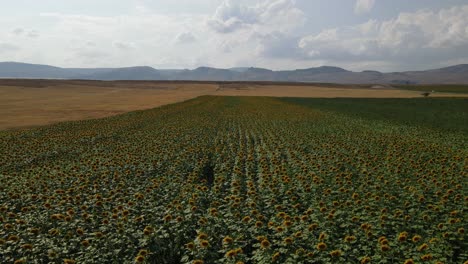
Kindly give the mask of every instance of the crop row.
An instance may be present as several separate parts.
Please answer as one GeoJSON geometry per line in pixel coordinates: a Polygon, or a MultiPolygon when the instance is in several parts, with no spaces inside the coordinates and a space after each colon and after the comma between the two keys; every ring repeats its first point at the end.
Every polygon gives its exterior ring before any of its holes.
{"type": "Polygon", "coordinates": [[[422,135],[418,129],[356,118],[269,98],[202,97],[184,103],[98,120],[64,123],[26,131],[11,131],[0,137],[0,236],[0,258],[2,263],[292,263],[459,263],[468,260],[468,249],[465,236],[468,197],[466,192],[467,146],[445,141],[439,134],[429,132],[422,135]]]}

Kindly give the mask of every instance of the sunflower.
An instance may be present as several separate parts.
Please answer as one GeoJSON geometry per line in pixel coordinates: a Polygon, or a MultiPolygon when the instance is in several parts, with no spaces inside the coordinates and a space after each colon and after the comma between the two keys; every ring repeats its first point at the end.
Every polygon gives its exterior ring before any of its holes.
{"type": "Polygon", "coordinates": [[[314,223],[308,226],[308,230],[311,231],[316,230],[314,229],[318,228],[318,224],[316,223],[314,223]]]}
{"type": "Polygon", "coordinates": [[[200,242],[199,242],[201,247],[206,248],[209,246],[209,242],[206,240],[200,240],[200,242]]]}
{"type": "Polygon", "coordinates": [[[457,230],[459,234],[464,234],[465,233],[465,229],[464,228],[460,228],[457,230]]]}
{"type": "Polygon", "coordinates": [[[200,232],[197,237],[199,240],[205,240],[209,237],[208,236],[206,233],[200,232]]]}
{"type": "Polygon", "coordinates": [[[274,253],[272,257],[272,261],[274,262],[278,260],[280,256],[280,254],[281,253],[277,252],[275,253],[274,253]]]}
{"type": "Polygon", "coordinates": [[[385,252],[390,250],[390,246],[388,244],[385,244],[381,245],[381,249],[384,253],[385,252]]]}
{"type": "Polygon", "coordinates": [[[8,241],[16,242],[20,240],[20,238],[16,235],[11,235],[7,238],[7,242],[8,241]]]}
{"type": "Polygon", "coordinates": [[[302,248],[298,248],[295,252],[295,254],[300,256],[304,254],[305,252],[306,251],[302,248]]]}
{"type": "Polygon", "coordinates": [[[261,228],[263,226],[263,222],[259,221],[258,222],[257,220],[255,224],[256,228],[261,228]]]}
{"type": "Polygon", "coordinates": [[[286,244],[292,244],[293,242],[293,238],[289,237],[287,237],[282,241],[286,244]]]}
{"type": "Polygon", "coordinates": [[[140,255],[138,255],[135,259],[135,263],[141,263],[145,261],[145,257],[140,255]]]}
{"type": "Polygon", "coordinates": [[[432,260],[433,256],[430,254],[426,254],[422,256],[421,255],[421,260],[425,261],[429,261],[432,260]]]}
{"type": "Polygon", "coordinates": [[[385,236],[381,236],[380,238],[379,236],[378,242],[382,245],[388,245],[389,242],[388,241],[386,237],[385,236]]]}
{"type": "Polygon", "coordinates": [[[425,243],[423,244],[418,247],[418,251],[422,251],[426,250],[429,246],[425,243]]]}
{"type": "Polygon", "coordinates": [[[141,249],[138,254],[138,255],[143,256],[147,256],[149,253],[149,251],[145,249],[141,249]]]}
{"type": "Polygon", "coordinates": [[[371,262],[371,258],[367,256],[363,257],[362,257],[360,261],[361,264],[367,264],[371,262]]]}
{"type": "Polygon", "coordinates": [[[172,215],[168,214],[166,215],[165,215],[163,219],[165,223],[166,222],[170,222],[172,219],[172,215]]]}
{"type": "Polygon", "coordinates": [[[31,244],[24,244],[20,247],[27,250],[32,250],[33,249],[33,245],[31,244]]]}
{"type": "Polygon", "coordinates": [[[40,230],[37,228],[31,228],[30,230],[30,234],[31,233],[35,235],[39,234],[40,230]]]}
{"type": "Polygon", "coordinates": [[[233,240],[230,236],[226,236],[225,238],[224,236],[223,243],[225,244],[229,244],[233,242],[233,240]]]}
{"type": "Polygon", "coordinates": [[[82,228],[78,228],[76,231],[77,234],[81,236],[82,235],[84,234],[84,230],[82,228]]]}
{"type": "Polygon", "coordinates": [[[81,243],[82,246],[84,247],[88,247],[90,244],[89,240],[83,240],[81,243]]]}
{"type": "Polygon", "coordinates": [[[361,229],[365,230],[369,230],[371,227],[371,225],[367,223],[363,223],[362,225],[361,223],[361,229]]]}
{"type": "Polygon", "coordinates": [[[187,249],[192,250],[194,250],[195,246],[196,245],[192,242],[190,242],[185,245],[187,249]]]}
{"type": "Polygon", "coordinates": [[[260,244],[263,249],[269,248],[271,244],[270,243],[267,239],[263,239],[265,240],[262,240],[260,244]]]}
{"type": "Polygon", "coordinates": [[[422,238],[422,237],[418,235],[414,235],[416,236],[413,236],[412,241],[415,243],[419,242],[422,238]]]}
{"type": "Polygon", "coordinates": [[[326,235],[323,231],[319,236],[318,240],[319,239],[320,240],[324,240],[326,237],[326,235]]]}
{"type": "Polygon", "coordinates": [[[228,258],[232,258],[236,256],[237,254],[236,250],[234,249],[232,250],[230,250],[224,255],[228,258]]]}
{"type": "Polygon", "coordinates": [[[321,251],[325,250],[327,247],[327,245],[325,243],[321,242],[317,244],[316,248],[321,251]]]}
{"type": "Polygon", "coordinates": [[[287,215],[286,214],[285,212],[279,212],[278,214],[277,212],[277,217],[282,218],[283,218],[287,215]]]}
{"type": "Polygon", "coordinates": [[[414,264],[415,263],[413,259],[409,259],[405,260],[404,264],[414,264]]]}
{"type": "Polygon", "coordinates": [[[154,229],[152,227],[148,226],[146,226],[143,231],[144,235],[149,235],[153,233],[154,229]]]}

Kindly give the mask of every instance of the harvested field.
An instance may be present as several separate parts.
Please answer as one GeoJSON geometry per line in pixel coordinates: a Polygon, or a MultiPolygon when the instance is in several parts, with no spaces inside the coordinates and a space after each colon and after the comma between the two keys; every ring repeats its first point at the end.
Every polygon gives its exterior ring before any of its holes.
{"type": "MultiPolygon", "coordinates": [[[[361,86],[318,84],[254,82],[248,83],[231,82],[223,83],[213,82],[157,81],[114,81],[110,82],[98,81],[68,80],[0,80],[0,129],[26,128],[65,121],[98,118],[114,115],[136,110],[146,109],[183,101],[203,95],[238,96],[306,97],[325,98],[345,97],[354,98],[406,98],[421,97],[421,92],[388,88],[373,89],[361,86]]],[[[434,93],[431,97],[468,97],[468,94],[458,93],[434,93]]]]}
{"type": "Polygon", "coordinates": [[[73,85],[67,84],[63,85],[40,87],[0,86],[0,121],[0,129],[5,129],[21,127],[29,127],[65,121],[98,118],[114,115],[131,111],[151,108],[163,105],[182,101],[210,93],[216,89],[215,85],[184,84],[167,87],[162,85],[137,85],[127,88],[119,86],[115,87],[109,86],[73,85]]]}

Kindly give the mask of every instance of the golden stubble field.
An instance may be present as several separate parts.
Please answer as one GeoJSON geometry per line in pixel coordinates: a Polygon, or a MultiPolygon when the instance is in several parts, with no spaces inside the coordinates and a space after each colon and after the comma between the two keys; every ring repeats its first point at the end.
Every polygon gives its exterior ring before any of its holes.
{"type": "MultiPolygon", "coordinates": [[[[227,83],[205,82],[177,82],[123,81],[113,82],[91,81],[43,80],[0,80],[0,130],[10,129],[25,128],[65,121],[100,118],[136,110],[147,109],[178,102],[204,95],[235,96],[307,97],[333,98],[339,97],[374,98],[402,98],[421,97],[420,92],[394,89],[377,89],[347,86],[328,87],[309,85],[262,83],[227,83]]],[[[437,93],[430,96],[447,97],[468,97],[467,94],[437,93]]]]}

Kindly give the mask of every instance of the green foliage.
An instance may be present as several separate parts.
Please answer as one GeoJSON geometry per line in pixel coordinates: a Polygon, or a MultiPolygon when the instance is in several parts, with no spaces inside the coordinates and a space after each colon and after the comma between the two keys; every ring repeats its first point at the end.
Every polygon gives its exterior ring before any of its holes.
{"type": "MultiPolygon", "coordinates": [[[[439,127],[438,118],[427,118],[412,126],[410,117],[377,115],[372,105],[380,105],[407,114],[428,104],[416,100],[402,107],[401,101],[355,100],[312,100],[207,96],[177,104],[103,119],[64,123],[23,131],[9,131],[0,135],[0,258],[3,264],[23,260],[29,263],[238,263],[365,263],[403,263],[409,259],[421,262],[463,263],[468,257],[465,233],[467,212],[466,173],[467,145],[457,137],[466,132],[461,125],[439,127]]],[[[464,101],[454,101],[452,115],[459,116],[464,101]]],[[[433,112],[452,104],[447,100],[434,103],[433,112]]]]}
{"type": "Polygon", "coordinates": [[[379,99],[357,98],[316,99],[314,98],[283,98],[285,102],[293,103],[346,115],[352,118],[360,118],[375,122],[383,122],[398,126],[409,126],[421,129],[428,129],[434,132],[447,132],[458,133],[462,135],[468,135],[468,99],[462,98],[455,98],[451,99],[443,98],[422,98],[400,99],[379,99]]]}

